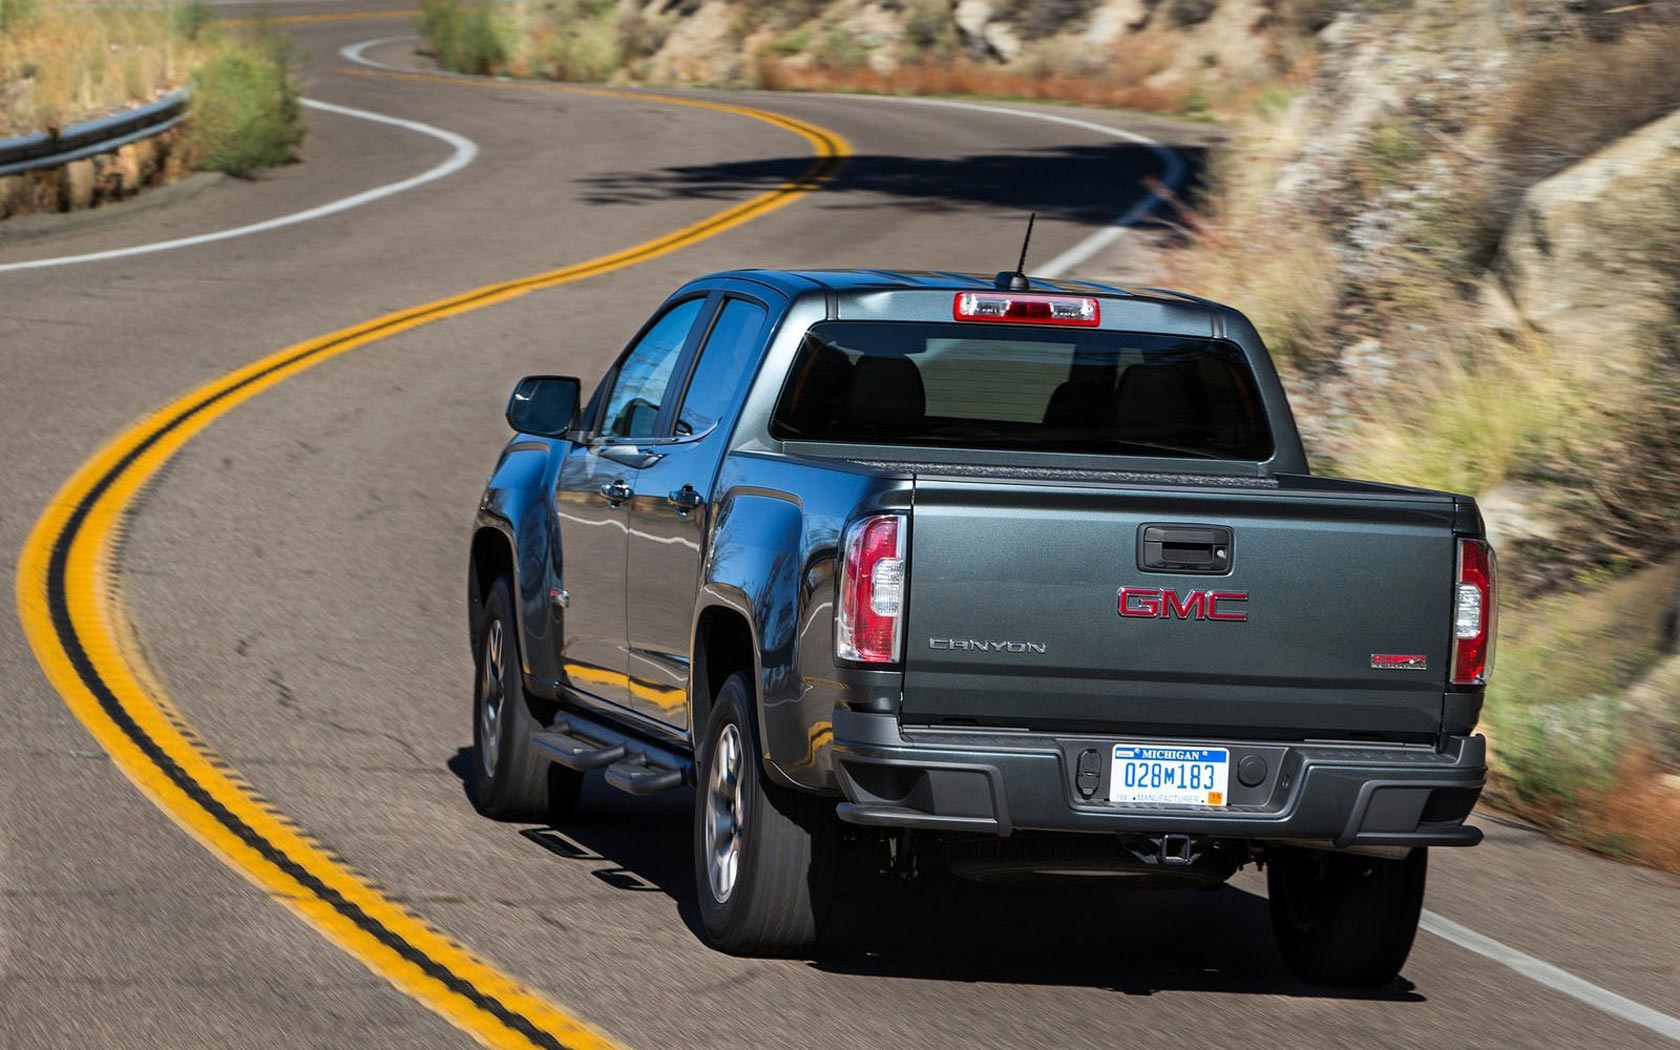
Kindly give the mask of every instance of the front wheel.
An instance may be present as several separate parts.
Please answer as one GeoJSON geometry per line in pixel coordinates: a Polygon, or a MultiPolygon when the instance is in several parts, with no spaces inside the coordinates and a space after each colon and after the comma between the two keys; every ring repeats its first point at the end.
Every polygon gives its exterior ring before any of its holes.
{"type": "Polygon", "coordinates": [[[531,751],[529,741],[538,724],[524,689],[518,646],[518,635],[509,583],[504,577],[493,584],[475,637],[474,746],[469,783],[474,804],[481,814],[506,821],[551,822],[569,816],[575,806],[582,782],[581,774],[549,762],[531,751]]]}
{"type": "Polygon", "coordinates": [[[806,954],[816,947],[830,897],[838,831],[832,805],[823,799],[766,782],[754,733],[752,694],[747,674],[736,673],[720,688],[705,735],[698,769],[694,831],[695,870],[700,914],[707,939],[716,947],[737,955],[782,956],[806,954]]]}
{"type": "Polygon", "coordinates": [[[1307,983],[1356,988],[1380,988],[1396,978],[1409,954],[1419,922],[1426,883],[1428,850],[1418,847],[1401,859],[1387,859],[1290,847],[1272,849],[1268,863],[1268,892],[1275,936],[1285,961],[1295,975],[1307,983]]]}

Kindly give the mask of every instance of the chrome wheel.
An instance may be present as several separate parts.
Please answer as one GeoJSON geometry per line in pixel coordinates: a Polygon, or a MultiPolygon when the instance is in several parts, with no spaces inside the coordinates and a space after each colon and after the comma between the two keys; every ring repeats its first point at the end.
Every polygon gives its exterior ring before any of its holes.
{"type": "Polygon", "coordinates": [[[706,790],[705,840],[710,888],[714,900],[720,903],[727,901],[736,883],[742,846],[741,838],[744,815],[740,778],[743,753],[740,733],[736,724],[731,722],[724,725],[714,746],[706,790]]]}
{"type": "Polygon", "coordinates": [[[492,619],[486,629],[479,685],[479,753],[484,772],[489,777],[496,775],[499,752],[499,734],[505,696],[503,685],[503,628],[500,619],[492,619]]]}

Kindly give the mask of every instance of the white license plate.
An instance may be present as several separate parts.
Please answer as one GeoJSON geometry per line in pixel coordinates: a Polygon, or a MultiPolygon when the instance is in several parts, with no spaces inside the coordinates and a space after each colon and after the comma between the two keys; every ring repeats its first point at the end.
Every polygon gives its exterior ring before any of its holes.
{"type": "Polygon", "coordinates": [[[1224,806],[1227,802],[1229,754],[1227,749],[1192,746],[1117,744],[1113,750],[1109,801],[1117,803],[1178,804],[1206,806],[1224,806]]]}

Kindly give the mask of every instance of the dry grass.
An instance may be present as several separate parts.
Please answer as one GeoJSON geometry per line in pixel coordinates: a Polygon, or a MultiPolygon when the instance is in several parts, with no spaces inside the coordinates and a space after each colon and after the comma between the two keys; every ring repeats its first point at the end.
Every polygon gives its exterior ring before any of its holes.
{"type": "MultiPolygon", "coordinates": [[[[1510,775],[1500,768],[1496,744],[1486,802],[1494,807],[1547,827],[1555,836],[1596,852],[1680,874],[1680,836],[1674,833],[1680,825],[1680,780],[1665,771],[1665,766],[1636,746],[1612,761],[1603,780],[1579,780],[1569,785],[1566,794],[1560,791],[1537,801],[1520,797],[1512,788],[1510,775]]],[[[1559,766],[1578,776],[1580,769],[1559,766]]]]}
{"type": "Polygon", "coordinates": [[[1598,844],[1600,849],[1663,870],[1680,873],[1680,835],[1674,830],[1680,827],[1680,785],[1672,775],[1665,775],[1660,764],[1643,755],[1635,754],[1624,759],[1619,768],[1616,782],[1600,801],[1596,822],[1605,829],[1612,829],[1610,842],[1598,844]]]}
{"type": "Polygon", "coordinates": [[[1511,85],[1492,120],[1493,139],[1505,171],[1532,181],[1553,174],[1633,130],[1680,107],[1680,27],[1636,28],[1617,40],[1576,42],[1552,49],[1527,66],[1511,85]]]}
{"type": "MultiPolygon", "coordinates": [[[[1172,65],[1174,43],[1166,33],[1141,33],[1128,38],[1126,44],[1105,59],[1082,55],[1077,63],[1057,61],[1046,55],[1028,70],[1010,69],[933,49],[914,60],[902,61],[892,68],[877,69],[858,56],[837,55],[825,62],[820,45],[814,57],[781,58],[772,48],[758,58],[758,80],[762,87],[778,90],[855,92],[914,95],[962,95],[1043,100],[1168,112],[1184,112],[1190,105],[1193,88],[1185,83],[1151,83],[1151,79],[1172,65]]],[[[818,45],[822,44],[821,33],[813,31],[818,45]]]]}
{"type": "Polygon", "coordinates": [[[1557,594],[1517,606],[1508,597],[1502,610],[1501,636],[1483,724],[1491,745],[1491,803],[1546,825],[1565,837],[1595,849],[1680,871],[1680,794],[1664,776],[1680,757],[1667,752],[1675,725],[1652,725],[1680,716],[1680,704],[1634,717],[1620,700],[1623,691],[1665,655],[1669,638],[1660,610],[1671,605],[1680,581],[1680,560],[1673,560],[1619,578],[1585,593],[1557,594]]]}
{"type": "Polygon", "coordinates": [[[1282,368],[1293,371],[1323,354],[1342,292],[1330,233],[1315,216],[1277,205],[1275,189],[1281,165],[1298,148],[1304,135],[1300,113],[1289,105],[1281,86],[1256,96],[1251,107],[1255,114],[1240,127],[1232,144],[1216,155],[1210,168],[1205,198],[1199,209],[1174,200],[1178,222],[1191,239],[1190,245],[1167,259],[1166,282],[1221,301],[1239,304],[1254,322],[1282,368]]]}
{"type": "MultiPolygon", "coordinates": [[[[86,119],[156,99],[178,88],[191,85],[188,118],[178,139],[185,165],[243,175],[294,159],[303,133],[289,38],[264,30],[238,36],[222,32],[211,9],[201,0],[155,6],[114,2],[107,6],[88,5],[75,0],[48,0],[44,3],[0,0],[0,135],[59,129],[86,119]]],[[[58,194],[58,207],[84,207],[73,195],[58,194]]]]}
{"type": "Polygon", "coordinates": [[[130,6],[90,7],[52,0],[20,16],[0,32],[0,130],[12,134],[57,127],[152,98],[182,85],[211,47],[181,35],[176,10],[130,6]]]}
{"type": "Polygon", "coordinates": [[[1569,449],[1592,441],[1604,421],[1603,404],[1592,392],[1605,384],[1580,359],[1565,359],[1537,338],[1514,344],[1497,343],[1466,321],[1456,326],[1438,323],[1415,335],[1415,346],[1406,345],[1403,331],[1385,342],[1393,354],[1408,361],[1406,381],[1367,401],[1354,429],[1359,438],[1337,466],[1348,475],[1458,492],[1483,493],[1512,476],[1528,463],[1558,457],[1569,449]]]}
{"type": "Polygon", "coordinates": [[[867,65],[836,66],[798,63],[767,57],[759,62],[758,77],[761,86],[772,90],[856,92],[882,94],[944,96],[953,95],[1057,101],[1096,106],[1110,106],[1161,112],[1184,112],[1190,97],[1190,87],[1180,84],[1156,86],[1114,78],[1051,73],[1022,73],[960,58],[949,62],[929,58],[883,72],[867,65]]]}

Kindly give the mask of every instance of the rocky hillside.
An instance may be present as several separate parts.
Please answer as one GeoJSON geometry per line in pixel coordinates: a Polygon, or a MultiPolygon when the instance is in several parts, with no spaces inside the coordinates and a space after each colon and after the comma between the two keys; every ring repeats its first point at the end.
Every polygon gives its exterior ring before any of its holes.
{"type": "Polygon", "coordinates": [[[1302,42],[1322,23],[1323,14],[1300,0],[764,0],[529,0],[500,13],[485,0],[427,0],[427,33],[447,65],[469,71],[501,71],[574,80],[618,80],[656,84],[1016,95],[1206,115],[1250,102],[1309,51],[1302,42]]]}
{"type": "Polygon", "coordinates": [[[1600,848],[1679,866],[1680,666],[1673,655],[1680,594],[1680,133],[1680,29],[1674,4],[1619,5],[1547,0],[1419,0],[1392,4],[1344,4],[1315,36],[1314,73],[1288,101],[1240,119],[1207,198],[1181,212],[1192,245],[1166,261],[1177,281],[1250,310],[1291,373],[1291,392],[1320,469],[1478,494],[1501,551],[1506,586],[1500,657],[1487,715],[1505,803],[1600,848]]]}

